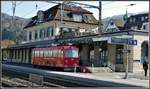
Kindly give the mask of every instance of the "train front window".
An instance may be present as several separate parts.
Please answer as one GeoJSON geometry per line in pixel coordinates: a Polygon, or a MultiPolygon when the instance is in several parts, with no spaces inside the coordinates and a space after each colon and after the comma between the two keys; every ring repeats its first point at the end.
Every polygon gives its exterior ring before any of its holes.
{"type": "Polygon", "coordinates": [[[64,54],[66,58],[67,57],[78,57],[78,50],[65,50],[64,54]]]}

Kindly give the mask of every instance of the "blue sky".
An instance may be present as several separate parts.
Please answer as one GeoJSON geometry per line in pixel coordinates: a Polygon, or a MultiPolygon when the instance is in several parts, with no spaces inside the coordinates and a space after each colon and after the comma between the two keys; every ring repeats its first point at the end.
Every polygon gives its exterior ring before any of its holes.
{"type": "MultiPolygon", "coordinates": [[[[128,10],[128,13],[133,13],[148,12],[149,10],[149,2],[147,1],[103,1],[102,4],[102,18],[104,18],[109,17],[114,15],[125,14],[127,6],[130,4],[137,4],[131,7],[130,5],[127,10],[128,10]]],[[[17,1],[17,4],[16,11],[15,15],[18,16],[26,18],[29,18],[35,15],[36,15],[37,11],[40,10],[45,10],[57,4],[48,3],[43,1],[17,1]],[[38,6],[37,10],[36,8],[36,3],[38,6]]],[[[2,12],[6,13],[10,15],[12,15],[12,1],[2,1],[2,12]]],[[[99,5],[98,1],[79,1],[77,2],[84,3],[92,5],[97,6],[99,5]]],[[[86,9],[92,12],[93,12],[94,16],[98,19],[99,10],[98,12],[98,10],[93,8],[94,9],[84,8],[86,9]]]]}

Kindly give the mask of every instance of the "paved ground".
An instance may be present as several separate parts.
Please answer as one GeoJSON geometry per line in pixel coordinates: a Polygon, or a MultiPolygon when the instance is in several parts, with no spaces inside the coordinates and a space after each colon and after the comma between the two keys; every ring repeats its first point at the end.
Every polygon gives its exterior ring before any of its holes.
{"type": "Polygon", "coordinates": [[[143,73],[139,74],[140,73],[129,73],[128,75],[128,79],[124,79],[125,73],[94,73],[91,75],[96,77],[97,78],[101,78],[99,79],[104,78],[111,81],[119,82],[127,84],[130,84],[143,86],[149,88],[149,73],[147,77],[145,77],[143,73]]]}
{"type": "Polygon", "coordinates": [[[125,74],[126,73],[63,73],[59,72],[59,74],[63,74],[71,76],[76,76],[84,78],[94,79],[97,80],[108,81],[118,83],[126,84],[137,85],[143,87],[149,88],[149,76],[147,77],[142,76],[144,75],[139,75],[131,73],[129,73],[129,78],[127,79],[123,79],[123,78],[125,74]],[[142,77],[142,78],[141,80],[138,76],[142,77]]]}

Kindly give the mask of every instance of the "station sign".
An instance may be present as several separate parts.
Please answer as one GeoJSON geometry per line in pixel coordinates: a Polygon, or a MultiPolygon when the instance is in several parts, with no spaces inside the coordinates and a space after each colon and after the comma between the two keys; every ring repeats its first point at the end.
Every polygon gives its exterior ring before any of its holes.
{"type": "Polygon", "coordinates": [[[111,37],[110,39],[109,37],[108,43],[113,44],[126,45],[137,45],[137,40],[136,40],[129,38],[119,38],[111,37]]]}
{"type": "Polygon", "coordinates": [[[132,40],[128,40],[128,45],[137,45],[137,40],[136,40],[130,39],[132,40]]]}
{"type": "Polygon", "coordinates": [[[122,45],[127,44],[129,39],[123,38],[119,38],[111,37],[108,41],[108,43],[113,44],[117,44],[122,45]]]}

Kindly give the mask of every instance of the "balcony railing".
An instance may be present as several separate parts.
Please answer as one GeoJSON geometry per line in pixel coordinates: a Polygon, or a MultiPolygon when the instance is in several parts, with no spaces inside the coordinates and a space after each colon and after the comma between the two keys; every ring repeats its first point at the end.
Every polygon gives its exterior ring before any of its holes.
{"type": "Polygon", "coordinates": [[[83,33],[79,32],[70,32],[68,33],[64,33],[59,35],[54,38],[57,39],[62,39],[69,38],[78,37],[87,36],[96,35],[96,33],[94,32],[81,32],[83,33]]]}

